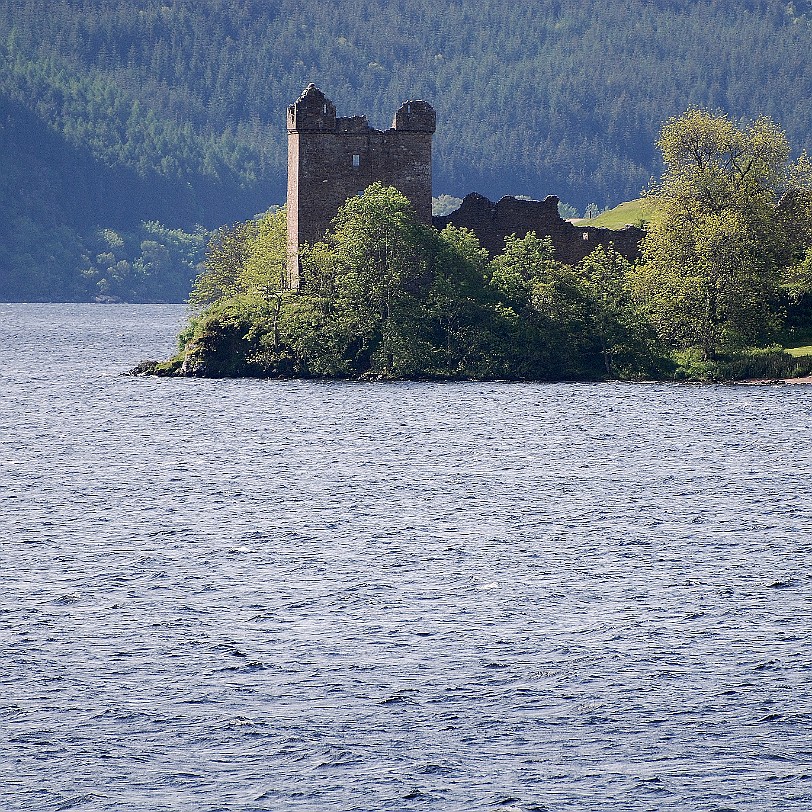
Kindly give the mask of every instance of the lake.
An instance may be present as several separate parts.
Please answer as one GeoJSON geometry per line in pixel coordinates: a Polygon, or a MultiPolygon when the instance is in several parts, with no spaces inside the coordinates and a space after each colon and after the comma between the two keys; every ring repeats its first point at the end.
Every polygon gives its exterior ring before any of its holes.
{"type": "Polygon", "coordinates": [[[649,384],[373,383],[132,378],[121,374],[143,359],[169,357],[186,312],[181,305],[0,305],[0,808],[7,810],[460,810],[809,810],[812,806],[812,387],[649,384]]]}

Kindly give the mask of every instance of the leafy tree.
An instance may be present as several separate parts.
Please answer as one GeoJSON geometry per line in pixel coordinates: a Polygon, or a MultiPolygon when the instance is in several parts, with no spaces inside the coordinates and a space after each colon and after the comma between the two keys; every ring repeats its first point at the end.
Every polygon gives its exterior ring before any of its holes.
{"type": "Polygon", "coordinates": [[[542,281],[547,273],[555,264],[553,244],[549,237],[540,238],[532,231],[520,238],[512,234],[505,239],[505,250],[490,263],[490,284],[510,305],[523,312],[532,312],[532,298],[535,284],[542,281]]]}
{"type": "Polygon", "coordinates": [[[785,270],[783,278],[783,287],[787,300],[786,304],[787,316],[784,327],[784,331],[791,340],[799,338],[812,340],[812,247],[810,247],[799,261],[790,266],[785,270]]]}
{"type": "Polygon", "coordinates": [[[250,240],[258,231],[257,222],[252,220],[220,228],[208,241],[203,272],[196,278],[189,296],[189,303],[192,308],[198,310],[226,298],[241,294],[241,281],[248,257],[250,240]]]}
{"type": "Polygon", "coordinates": [[[493,373],[492,335],[487,326],[495,319],[488,307],[493,297],[485,278],[487,255],[471,232],[450,227],[440,234],[418,222],[409,201],[396,189],[373,183],[362,195],[349,199],[337,215],[325,240],[302,251],[302,288],[296,293],[282,291],[285,246],[284,211],[221,231],[210,243],[205,270],[195,284],[194,304],[199,312],[184,335],[184,370],[197,374],[241,374],[411,377],[420,376],[487,376],[493,373]],[[217,332],[222,332],[224,345],[217,344],[217,332]],[[237,361],[225,360],[236,352],[237,361]]]}
{"type": "Polygon", "coordinates": [[[519,331],[513,338],[510,367],[522,370],[523,377],[533,378],[578,377],[594,371],[594,347],[587,331],[589,311],[583,280],[576,270],[555,260],[553,247],[550,237],[539,238],[532,230],[521,239],[514,235],[507,237],[504,251],[490,262],[491,285],[518,318],[514,322],[519,331]]]}
{"type": "Polygon", "coordinates": [[[779,325],[779,297],[782,267],[789,259],[785,225],[778,203],[790,180],[789,146],[784,132],[767,117],[739,125],[727,116],[694,108],[664,124],[658,143],[667,169],[646,198],[650,212],[649,230],[643,245],[644,262],[637,280],[639,300],[663,337],[677,347],[698,346],[706,360],[751,344],[766,342],[779,325]]]}
{"type": "Polygon", "coordinates": [[[611,247],[599,246],[579,263],[577,271],[581,276],[589,311],[588,333],[595,341],[607,376],[613,378],[641,378],[655,376],[661,371],[661,355],[653,332],[634,302],[632,284],[635,269],[633,265],[611,247]]]}
{"type": "Polygon", "coordinates": [[[435,361],[438,372],[450,376],[494,373],[493,350],[495,340],[491,305],[494,297],[488,287],[486,273],[488,254],[472,231],[448,225],[440,234],[435,248],[433,281],[427,295],[424,306],[433,326],[433,342],[436,348],[435,361]]]}
{"type": "Polygon", "coordinates": [[[425,331],[420,303],[431,283],[431,230],[419,223],[407,198],[395,189],[375,182],[359,196],[349,199],[337,214],[327,239],[327,249],[311,254],[304,264],[304,274],[314,273],[314,280],[324,280],[324,269],[314,268],[317,259],[328,260],[332,280],[329,301],[330,321],[335,350],[357,370],[399,376],[413,374],[425,365],[430,347],[421,336],[425,331]]]}
{"type": "Polygon", "coordinates": [[[272,210],[257,218],[253,224],[253,230],[248,232],[246,244],[246,255],[241,268],[238,285],[242,292],[251,296],[257,296],[269,301],[277,299],[284,287],[287,241],[286,209],[282,207],[272,210]]]}

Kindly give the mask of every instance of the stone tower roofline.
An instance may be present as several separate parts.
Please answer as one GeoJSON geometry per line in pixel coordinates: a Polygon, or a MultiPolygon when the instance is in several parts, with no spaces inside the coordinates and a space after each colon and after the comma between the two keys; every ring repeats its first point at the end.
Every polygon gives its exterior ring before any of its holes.
{"type": "MultiPolygon", "coordinates": [[[[287,132],[327,132],[360,133],[372,130],[365,116],[337,117],[335,105],[315,84],[310,83],[295,103],[287,108],[287,132]]],[[[434,133],[436,129],[436,114],[432,106],[426,101],[416,99],[403,102],[394,116],[391,129],[396,131],[434,133]]]]}
{"type": "Polygon", "coordinates": [[[287,113],[287,127],[289,132],[300,131],[324,131],[331,132],[336,130],[336,106],[311,82],[293,105],[289,105],[287,113]]]}
{"type": "Polygon", "coordinates": [[[436,114],[434,108],[427,102],[419,99],[404,102],[396,113],[393,120],[392,129],[403,131],[434,133],[436,129],[436,114]]]}

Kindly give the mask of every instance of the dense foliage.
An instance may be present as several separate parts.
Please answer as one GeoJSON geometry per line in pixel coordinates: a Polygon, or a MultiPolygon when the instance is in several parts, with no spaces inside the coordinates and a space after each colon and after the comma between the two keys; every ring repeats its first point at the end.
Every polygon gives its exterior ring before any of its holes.
{"type": "Polygon", "coordinates": [[[175,362],[186,374],[216,376],[233,375],[404,378],[592,378],[654,374],[657,359],[648,346],[654,335],[635,317],[628,280],[631,265],[613,251],[600,249],[575,269],[557,262],[548,237],[508,238],[504,253],[490,262],[472,232],[450,226],[439,232],[418,222],[407,199],[394,189],[375,184],[341,208],[325,241],[308,248],[302,256],[302,289],[295,293],[284,290],[285,212],[281,210],[219,232],[211,241],[205,271],[197,280],[190,300],[199,313],[183,337],[183,353],[175,362]]]}
{"type": "Polygon", "coordinates": [[[643,248],[643,264],[637,276],[637,290],[648,319],[670,344],[684,349],[696,346],[705,360],[713,360],[719,355],[769,343],[781,328],[788,306],[804,295],[804,256],[812,242],[812,168],[806,155],[791,163],[787,135],[767,117],[738,125],[726,116],[695,109],[665,123],[658,142],[667,169],[648,195],[649,225],[643,248]]]}
{"type": "Polygon", "coordinates": [[[5,164],[0,180],[0,298],[84,297],[81,272],[83,247],[100,228],[135,234],[141,222],[161,221],[170,229],[212,228],[283,202],[285,162],[284,109],[310,80],[319,84],[345,114],[368,112],[374,126],[386,127],[401,100],[423,96],[437,107],[435,192],[460,196],[475,189],[495,199],[503,194],[558,195],[582,211],[638,196],[658,167],[652,143],[660,122],[693,104],[726,110],[736,117],[758,109],[783,124],[795,144],[808,144],[812,111],[812,78],[806,56],[812,45],[809,0],[623,0],[562,0],[529,4],[492,0],[439,5],[423,0],[339,0],[326,5],[248,0],[0,0],[0,144],[5,164]]]}

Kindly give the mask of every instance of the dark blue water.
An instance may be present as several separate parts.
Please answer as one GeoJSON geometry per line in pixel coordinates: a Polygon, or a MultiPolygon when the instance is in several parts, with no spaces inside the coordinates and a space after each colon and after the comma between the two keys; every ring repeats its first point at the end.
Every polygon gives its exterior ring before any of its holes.
{"type": "Polygon", "coordinates": [[[5,810],[790,810],[812,810],[812,468],[812,388],[649,385],[383,384],[143,379],[119,375],[141,359],[168,356],[185,311],[175,306],[0,305],[0,809],[5,810]]]}

